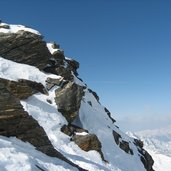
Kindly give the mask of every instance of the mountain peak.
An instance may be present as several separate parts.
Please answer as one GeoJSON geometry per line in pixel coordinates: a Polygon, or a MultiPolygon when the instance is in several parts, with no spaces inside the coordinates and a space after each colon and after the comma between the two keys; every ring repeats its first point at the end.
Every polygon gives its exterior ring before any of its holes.
{"type": "MultiPolygon", "coordinates": [[[[7,149],[13,148],[29,158],[36,155],[35,160],[27,163],[31,170],[85,170],[90,170],[137,171],[152,171],[153,160],[147,151],[144,150],[140,141],[136,139],[131,138],[120,130],[115,124],[115,119],[113,119],[110,111],[100,104],[98,95],[85,84],[78,76],[77,69],[80,67],[78,62],[65,56],[64,52],[57,43],[46,43],[38,31],[19,25],[12,25],[0,23],[0,120],[0,140],[7,149]],[[56,157],[51,163],[47,157],[48,164],[45,164],[38,154],[42,152],[51,157],[56,157]],[[21,148],[27,146],[27,149],[32,149],[32,153],[21,148]],[[8,139],[5,137],[16,137],[17,139],[8,139]],[[26,141],[31,145],[26,146],[26,141]],[[18,142],[21,146],[17,147],[18,142]],[[9,145],[9,141],[13,145],[9,145]],[[33,145],[35,148],[33,151],[33,145]]],[[[11,163],[14,155],[11,150],[5,157],[10,156],[12,160],[6,163],[2,160],[2,168],[10,168],[11,163]]],[[[19,162],[18,158],[14,159],[19,162]]]]}

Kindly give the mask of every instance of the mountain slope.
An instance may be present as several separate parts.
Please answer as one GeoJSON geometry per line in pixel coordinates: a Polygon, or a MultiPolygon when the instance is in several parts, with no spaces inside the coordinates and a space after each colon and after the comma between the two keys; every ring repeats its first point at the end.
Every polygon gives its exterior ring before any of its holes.
{"type": "Polygon", "coordinates": [[[107,171],[152,171],[153,160],[149,154],[142,147],[141,142],[125,134],[115,125],[115,121],[108,110],[100,104],[98,95],[87,86],[78,76],[77,70],[79,66],[78,62],[69,58],[65,57],[64,53],[56,43],[46,43],[38,31],[19,25],[9,25],[1,22],[0,27],[0,83],[1,87],[0,98],[0,126],[5,123],[5,127],[0,128],[0,149],[0,154],[2,155],[4,148],[10,153],[3,154],[5,158],[10,158],[9,162],[0,158],[0,165],[5,169],[9,170],[12,164],[15,170],[19,170],[21,164],[20,161],[22,157],[27,159],[22,161],[29,167],[23,169],[32,170],[36,169],[43,170],[84,170],[99,171],[103,170],[107,171]],[[42,159],[39,154],[42,152],[49,156],[42,159]],[[21,154],[21,158],[17,159],[15,153],[21,154]],[[54,157],[51,163],[49,157],[54,157]],[[5,137],[16,137],[16,139],[5,137]],[[10,126],[14,124],[14,128],[10,126]],[[15,104],[20,107],[19,109],[15,104]]]}
{"type": "Polygon", "coordinates": [[[129,135],[133,136],[142,140],[144,144],[144,148],[151,154],[155,162],[154,163],[154,169],[158,171],[170,171],[171,165],[171,126],[168,126],[168,127],[160,129],[154,130],[149,130],[137,132],[135,134],[129,133],[129,135]]]}

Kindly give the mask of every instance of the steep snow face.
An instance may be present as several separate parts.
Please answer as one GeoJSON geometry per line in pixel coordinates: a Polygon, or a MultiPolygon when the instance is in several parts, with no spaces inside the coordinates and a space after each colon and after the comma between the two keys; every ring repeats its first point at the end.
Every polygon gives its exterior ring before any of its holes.
{"type": "MultiPolygon", "coordinates": [[[[88,90],[87,88],[85,91],[85,95],[82,100],[80,109],[79,114],[79,118],[75,122],[75,124],[81,126],[86,129],[91,133],[96,134],[102,144],[102,150],[104,157],[108,162],[103,162],[98,152],[94,151],[85,152],[78,147],[75,143],[70,141],[70,137],[64,134],[60,130],[62,125],[67,124],[66,119],[57,111],[57,107],[54,99],[55,95],[55,91],[58,87],[57,86],[49,91],[49,95],[45,95],[38,93],[21,102],[27,112],[35,118],[44,129],[48,136],[51,142],[56,149],[69,159],[83,168],[93,171],[137,171],[145,171],[145,169],[139,158],[138,154],[137,149],[133,143],[133,139],[129,137],[120,131],[113,123],[107,115],[104,110],[104,108],[88,90]],[[134,155],[128,154],[119,148],[116,144],[113,137],[112,132],[114,130],[120,134],[123,140],[128,141],[130,146],[134,153],[134,155]],[[52,102],[50,105],[46,100],[51,100],[52,102]]],[[[23,64],[19,64],[6,59],[0,58],[0,65],[1,63],[0,72],[0,77],[12,80],[17,80],[22,78],[29,79],[35,81],[40,82],[45,86],[45,81],[48,77],[55,78],[59,78],[61,77],[51,74],[46,74],[40,71],[34,67],[23,64]]],[[[3,167],[13,167],[9,165],[12,165],[18,167],[20,161],[20,157],[15,164],[14,157],[18,152],[22,156],[25,163],[24,167],[28,166],[28,168],[24,168],[24,170],[34,170],[32,163],[33,160],[31,160],[36,152],[28,148],[24,148],[24,152],[19,147],[14,145],[17,140],[8,139],[1,137],[2,141],[5,147],[5,142],[10,145],[8,150],[8,154],[5,153],[5,157],[12,156],[11,159],[14,163],[10,163],[5,165],[3,160],[0,159],[3,167]],[[14,148],[15,155],[13,154],[10,148],[14,148]]],[[[51,171],[56,169],[55,162],[59,163],[58,162],[59,160],[55,161],[55,159],[50,163],[48,163],[50,160],[46,158],[42,159],[38,154],[36,162],[42,163],[43,168],[49,167],[51,171]],[[47,162],[44,160],[47,159],[47,162]]],[[[74,80],[81,85],[86,85],[75,77],[74,80]]],[[[64,169],[61,162],[61,170],[64,169]]],[[[1,150],[0,154],[3,154],[1,150]]]]}
{"type": "Polygon", "coordinates": [[[140,139],[144,142],[144,147],[152,156],[155,162],[154,163],[154,169],[157,171],[170,171],[171,169],[171,126],[168,126],[168,127],[160,129],[154,130],[150,130],[137,132],[133,134],[131,133],[127,133],[131,136],[133,136],[140,139]]]}

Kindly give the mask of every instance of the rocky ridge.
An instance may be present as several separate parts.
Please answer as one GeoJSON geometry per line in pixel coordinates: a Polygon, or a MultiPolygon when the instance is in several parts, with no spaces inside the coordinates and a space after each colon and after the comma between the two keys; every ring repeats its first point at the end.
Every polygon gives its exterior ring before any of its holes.
{"type": "MultiPolygon", "coordinates": [[[[94,150],[98,152],[103,162],[103,167],[109,168],[108,163],[112,162],[112,156],[115,164],[118,159],[114,158],[115,153],[108,154],[105,150],[111,147],[116,148],[118,154],[122,153],[122,156],[130,156],[130,161],[136,165],[131,156],[135,156],[136,160],[139,158],[141,170],[153,171],[153,160],[149,154],[143,149],[143,145],[138,140],[129,138],[117,128],[109,110],[104,107],[100,104],[98,95],[84,84],[81,80],[77,78],[78,75],[77,70],[80,64],[76,61],[65,57],[64,53],[56,43],[46,43],[41,35],[22,26],[16,26],[17,30],[13,30],[13,26],[1,22],[0,27],[0,56],[4,59],[10,60],[21,64],[25,64],[36,67],[42,72],[46,74],[52,74],[59,77],[55,78],[47,76],[43,83],[23,78],[17,78],[17,80],[12,80],[4,75],[0,79],[0,135],[9,137],[14,136],[23,141],[31,143],[38,150],[50,156],[59,158],[80,170],[87,170],[88,168],[82,169],[84,165],[78,165],[71,161],[71,158],[64,157],[66,152],[62,151],[59,147],[54,146],[53,142],[50,138],[45,127],[39,123],[36,119],[31,116],[32,112],[23,107],[22,101],[27,104],[27,100],[34,96],[36,94],[42,94],[46,99],[47,105],[56,105],[57,107],[56,116],[59,112],[63,118],[66,119],[65,124],[61,125],[58,125],[61,136],[64,136],[69,137],[71,143],[77,144],[80,149],[86,152],[94,150]],[[88,124],[88,119],[91,123],[92,119],[87,112],[83,111],[88,109],[92,116],[95,111],[97,116],[100,120],[101,114],[105,118],[103,129],[108,131],[109,135],[92,125],[93,129],[88,124]],[[111,141],[110,147],[105,147],[105,141],[111,141]],[[54,99],[48,99],[52,91],[54,95],[54,99]],[[109,139],[104,140],[104,137],[108,137],[109,139]]],[[[126,171],[121,165],[121,170],[126,171]]]]}

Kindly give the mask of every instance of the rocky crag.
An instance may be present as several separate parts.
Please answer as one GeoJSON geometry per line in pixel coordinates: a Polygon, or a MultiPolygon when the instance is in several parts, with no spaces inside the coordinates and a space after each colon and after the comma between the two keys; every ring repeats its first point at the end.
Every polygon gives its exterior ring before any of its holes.
{"type": "Polygon", "coordinates": [[[0,22],[0,64],[1,68],[0,81],[0,136],[15,137],[25,142],[32,144],[37,150],[42,152],[51,157],[56,157],[74,167],[80,170],[93,170],[91,167],[97,170],[112,170],[133,171],[142,170],[152,171],[153,160],[149,153],[143,149],[143,143],[139,140],[131,138],[121,132],[115,124],[116,121],[113,119],[109,110],[104,107],[100,104],[98,95],[84,84],[78,77],[77,69],[80,67],[77,61],[65,57],[64,53],[56,43],[47,43],[43,40],[43,36],[38,32],[32,29],[19,25],[11,25],[0,22]],[[40,121],[46,113],[50,117],[54,116],[60,121],[51,120],[54,125],[51,129],[47,124],[47,121],[40,121]],[[93,152],[94,157],[99,159],[95,162],[91,164],[92,156],[91,152],[93,152]],[[83,164],[79,161],[82,156],[85,159],[83,164]],[[26,69],[16,70],[15,67],[22,67],[26,69]],[[32,72],[33,69],[37,69],[37,73],[32,72]],[[72,158],[73,154],[78,157],[72,158]],[[72,152],[72,146],[75,152],[72,152]],[[36,108],[35,112],[32,107],[36,108]],[[54,109],[56,105],[56,113],[54,109]],[[30,67],[27,72],[27,67],[30,67]]]}

